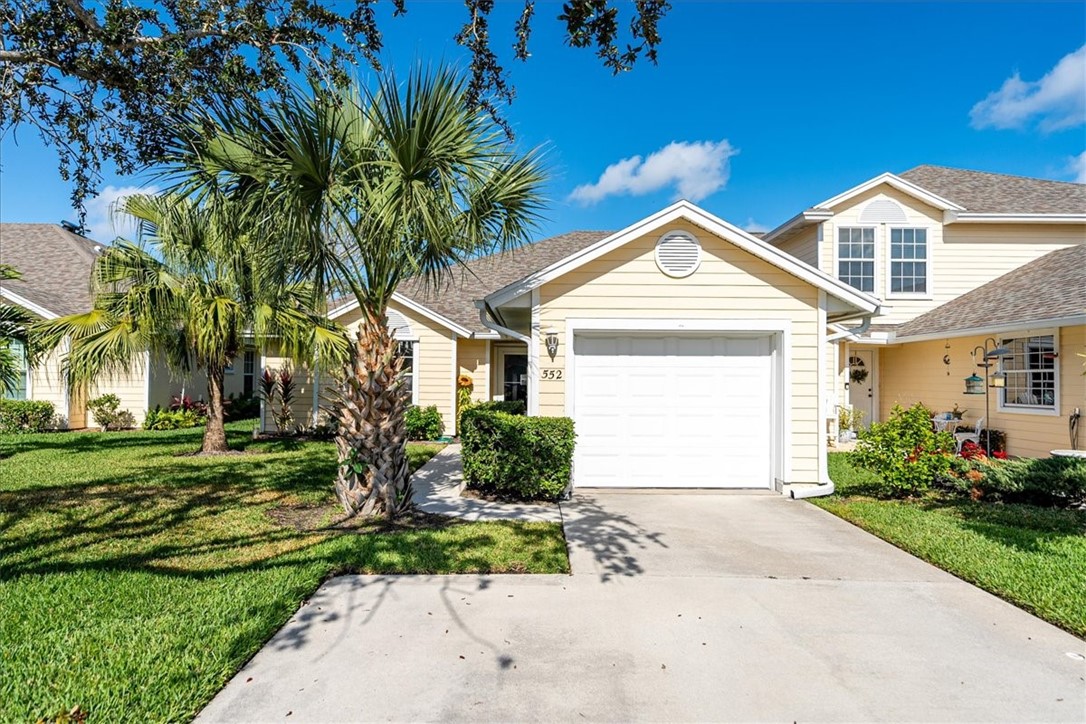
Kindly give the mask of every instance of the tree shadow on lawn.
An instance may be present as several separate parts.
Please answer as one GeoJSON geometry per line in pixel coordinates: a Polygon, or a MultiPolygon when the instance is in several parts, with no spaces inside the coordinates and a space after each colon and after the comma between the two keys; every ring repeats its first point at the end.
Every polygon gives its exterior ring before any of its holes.
{"type": "Polygon", "coordinates": [[[1053,552],[1060,541],[1067,539],[1086,539],[1086,511],[1039,507],[1025,504],[1009,503],[977,502],[938,496],[924,499],[917,504],[924,510],[935,512],[946,512],[960,519],[964,528],[1007,547],[1027,552],[1053,552]]]}
{"type": "MultiPolygon", "coordinates": [[[[300,529],[278,523],[269,512],[313,500],[335,512],[331,483],[335,468],[334,454],[292,456],[285,459],[255,460],[247,456],[178,460],[127,475],[104,475],[75,485],[33,486],[0,494],[0,581],[28,574],[44,574],[88,570],[139,570],[199,577],[278,564],[272,559],[287,556],[280,565],[323,562],[332,571],[362,570],[367,572],[492,570],[496,563],[486,557],[485,550],[498,542],[483,527],[477,535],[448,534],[460,521],[411,519],[400,522],[368,521],[346,527],[315,525],[300,529]],[[305,561],[291,560],[288,555],[300,552],[305,561]]],[[[554,536],[553,529],[510,526],[511,535],[530,556],[523,561],[524,568],[544,564],[541,543],[554,536]]]]}

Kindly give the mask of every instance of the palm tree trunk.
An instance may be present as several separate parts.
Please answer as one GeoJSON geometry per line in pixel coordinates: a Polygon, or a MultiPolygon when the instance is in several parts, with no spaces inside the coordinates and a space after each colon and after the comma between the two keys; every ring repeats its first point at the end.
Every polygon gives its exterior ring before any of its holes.
{"type": "Polygon", "coordinates": [[[201,452],[205,454],[225,453],[229,451],[225,430],[224,397],[223,391],[225,378],[225,369],[218,365],[210,365],[207,370],[208,388],[208,415],[201,452]]]}
{"type": "Polygon", "coordinates": [[[338,498],[349,515],[382,513],[391,519],[410,506],[410,478],[406,448],[407,435],[404,418],[408,403],[408,391],[400,377],[401,362],[396,358],[396,343],[388,330],[385,314],[364,310],[347,375],[332,393],[338,424],[336,441],[340,464],[335,485],[338,498]]]}

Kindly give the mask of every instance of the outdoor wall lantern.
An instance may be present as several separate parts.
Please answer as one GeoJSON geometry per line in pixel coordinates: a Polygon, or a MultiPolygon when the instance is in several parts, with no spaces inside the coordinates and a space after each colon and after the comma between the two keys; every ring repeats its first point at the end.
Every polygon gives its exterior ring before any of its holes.
{"type": "Polygon", "coordinates": [[[557,353],[559,345],[559,339],[557,331],[553,328],[548,328],[544,330],[545,338],[545,344],[548,355],[551,361],[553,362],[557,353]]]}

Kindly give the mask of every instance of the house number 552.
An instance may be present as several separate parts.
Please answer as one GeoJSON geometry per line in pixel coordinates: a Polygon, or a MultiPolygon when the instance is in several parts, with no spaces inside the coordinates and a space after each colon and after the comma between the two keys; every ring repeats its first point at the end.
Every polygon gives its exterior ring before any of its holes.
{"type": "Polygon", "coordinates": [[[543,369],[541,372],[541,379],[546,380],[558,380],[563,379],[562,370],[558,369],[543,369]]]}

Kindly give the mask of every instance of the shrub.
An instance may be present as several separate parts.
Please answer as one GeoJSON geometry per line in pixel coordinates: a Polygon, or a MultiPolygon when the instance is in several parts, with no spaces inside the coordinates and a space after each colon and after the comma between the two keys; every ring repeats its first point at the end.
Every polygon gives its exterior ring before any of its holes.
{"type": "Polygon", "coordinates": [[[27,400],[10,400],[0,399],[0,433],[14,434],[44,432],[54,424],[55,408],[50,402],[27,400]]]}
{"type": "Polygon", "coordinates": [[[242,395],[238,396],[230,395],[225,402],[225,415],[227,421],[255,418],[259,417],[260,407],[260,399],[256,396],[251,394],[247,395],[242,395]]]}
{"type": "Polygon", "coordinates": [[[526,406],[524,401],[488,401],[479,403],[472,408],[484,411],[499,411],[514,415],[526,415],[526,406]]]}
{"type": "Polygon", "coordinates": [[[908,409],[895,405],[887,422],[873,424],[860,433],[856,453],[856,462],[878,473],[882,477],[881,494],[888,497],[912,495],[927,490],[938,479],[944,479],[947,475],[956,445],[951,433],[933,431],[931,422],[932,412],[919,403],[908,409]]]}
{"type": "Polygon", "coordinates": [[[976,462],[976,468],[984,477],[976,484],[986,493],[1009,501],[1064,506],[1086,502],[1086,459],[1053,457],[1049,458],[1023,459],[1002,461],[982,458],[976,462]]]}
{"type": "Polygon", "coordinates": [[[194,412],[198,417],[206,418],[208,414],[208,406],[206,402],[201,399],[193,400],[189,395],[175,396],[171,396],[171,401],[168,410],[172,412],[194,412]]]}
{"type": "Polygon", "coordinates": [[[571,477],[575,436],[573,420],[563,417],[531,417],[516,415],[481,405],[469,409],[463,413],[461,434],[463,467],[466,483],[470,487],[516,499],[558,499],[568,488],[571,477]]]}
{"type": "Polygon", "coordinates": [[[410,406],[407,410],[405,416],[408,440],[438,440],[444,432],[444,424],[441,416],[436,406],[432,405],[427,407],[410,406]]]}
{"type": "Polygon", "coordinates": [[[87,402],[87,408],[93,415],[98,425],[104,430],[116,430],[134,427],[135,423],[133,415],[127,410],[120,409],[120,400],[117,395],[110,393],[98,397],[87,402]]]}
{"type": "Polygon", "coordinates": [[[147,430],[171,430],[192,428],[206,424],[206,417],[199,415],[195,410],[173,409],[163,410],[160,405],[155,408],[147,411],[142,427],[147,430]]]}

